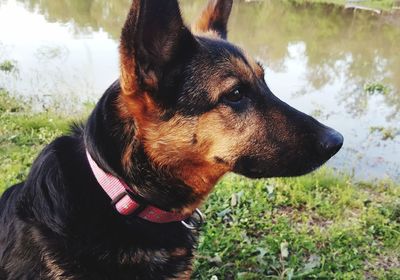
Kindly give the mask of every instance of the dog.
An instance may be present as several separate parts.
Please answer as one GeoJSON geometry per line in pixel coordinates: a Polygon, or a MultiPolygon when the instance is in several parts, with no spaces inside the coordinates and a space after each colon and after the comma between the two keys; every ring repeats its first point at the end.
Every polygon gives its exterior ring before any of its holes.
{"type": "Polygon", "coordinates": [[[189,29],[182,20],[177,0],[134,0],[122,31],[120,45],[121,76],[104,94],[84,125],[74,125],[70,134],[56,139],[43,150],[33,164],[26,181],[7,189],[0,201],[0,280],[55,279],[59,280],[94,279],[190,279],[195,248],[201,216],[198,208],[222,176],[229,171],[251,178],[297,176],[313,171],[339,151],[343,143],[341,134],[291,107],[274,96],[266,84],[263,67],[242,50],[227,41],[227,26],[233,0],[211,0],[193,27],[189,29]]]}

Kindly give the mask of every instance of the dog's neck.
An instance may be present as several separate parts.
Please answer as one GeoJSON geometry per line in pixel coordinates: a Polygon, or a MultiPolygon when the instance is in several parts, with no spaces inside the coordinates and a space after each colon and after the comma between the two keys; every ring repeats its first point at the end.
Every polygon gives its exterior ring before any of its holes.
{"type": "Polygon", "coordinates": [[[133,192],[145,199],[148,203],[166,210],[177,210],[184,209],[189,205],[193,204],[196,199],[191,188],[179,180],[173,177],[166,171],[155,167],[150,161],[146,154],[142,145],[137,140],[135,136],[135,124],[133,119],[127,120],[121,120],[118,115],[116,101],[120,92],[120,84],[117,80],[105,93],[93,111],[87,122],[84,135],[86,147],[94,159],[103,170],[121,179],[131,188],[133,192]],[[122,163],[124,154],[126,149],[131,149],[130,155],[131,165],[130,170],[124,170],[122,163]]]}

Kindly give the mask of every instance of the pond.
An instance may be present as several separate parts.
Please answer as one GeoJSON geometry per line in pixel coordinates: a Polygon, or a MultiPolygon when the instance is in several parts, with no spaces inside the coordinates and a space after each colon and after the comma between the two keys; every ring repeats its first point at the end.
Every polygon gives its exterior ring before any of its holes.
{"type": "MultiPolygon", "coordinates": [[[[230,24],[230,40],[240,45],[265,65],[267,82],[276,95],[293,106],[312,115],[343,133],[345,137],[345,147],[329,164],[334,167],[352,174],[361,179],[384,178],[400,179],[400,15],[393,12],[380,13],[348,9],[326,4],[297,4],[286,1],[235,1],[230,24]]],[[[16,63],[18,70],[0,73],[0,86],[27,97],[44,108],[52,105],[74,112],[83,102],[97,100],[108,86],[118,77],[118,37],[131,0],[0,0],[0,62],[7,59],[16,63]]],[[[187,20],[194,19],[205,4],[204,0],[193,1],[181,0],[182,12],[187,20]]]]}

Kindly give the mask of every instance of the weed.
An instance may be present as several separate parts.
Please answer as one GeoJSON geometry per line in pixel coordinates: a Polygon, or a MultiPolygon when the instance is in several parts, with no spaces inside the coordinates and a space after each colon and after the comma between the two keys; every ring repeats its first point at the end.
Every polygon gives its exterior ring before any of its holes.
{"type": "Polygon", "coordinates": [[[391,140],[395,139],[399,134],[400,136],[400,130],[396,128],[392,127],[375,126],[371,126],[373,127],[370,127],[370,133],[377,133],[381,135],[381,139],[384,140],[391,140]]]}
{"type": "Polygon", "coordinates": [[[11,73],[16,71],[17,70],[16,63],[12,61],[8,60],[6,60],[0,63],[0,71],[7,73],[11,73]]]}
{"type": "Polygon", "coordinates": [[[369,83],[364,85],[364,91],[369,95],[374,95],[378,94],[387,95],[390,91],[389,87],[388,87],[381,83],[369,83]]]}

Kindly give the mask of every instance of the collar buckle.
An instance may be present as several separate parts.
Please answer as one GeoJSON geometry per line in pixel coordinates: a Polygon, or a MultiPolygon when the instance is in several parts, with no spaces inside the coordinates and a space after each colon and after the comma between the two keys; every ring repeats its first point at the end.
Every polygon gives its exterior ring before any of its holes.
{"type": "Polygon", "coordinates": [[[135,195],[127,189],[123,189],[125,190],[123,191],[119,194],[111,201],[111,205],[119,212],[117,208],[117,204],[126,196],[128,196],[137,206],[137,207],[134,211],[128,215],[131,216],[137,216],[141,213],[147,208],[148,204],[142,199],[135,195]]]}

